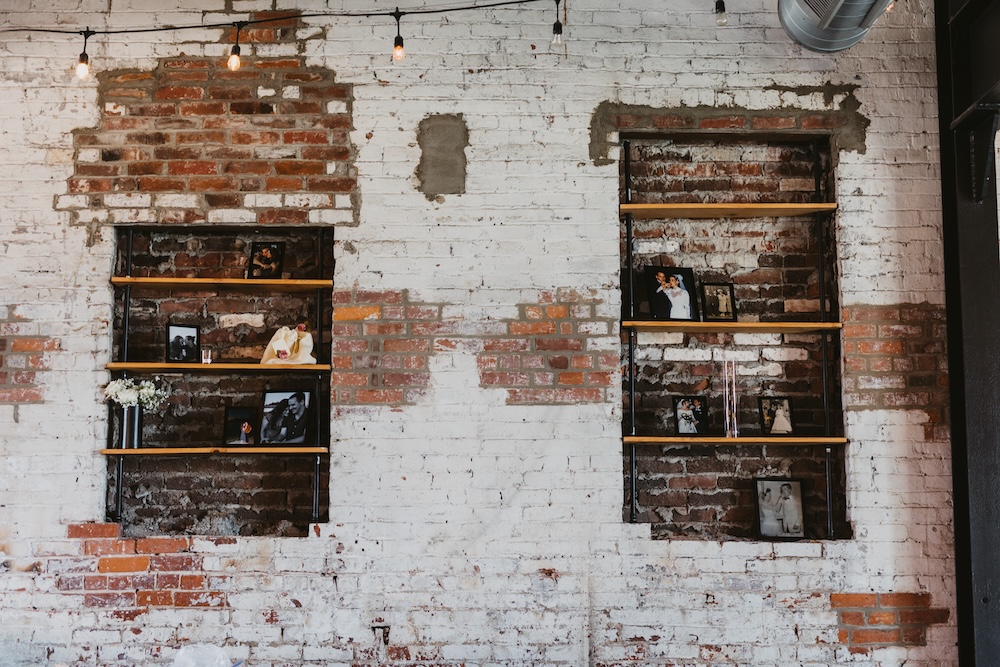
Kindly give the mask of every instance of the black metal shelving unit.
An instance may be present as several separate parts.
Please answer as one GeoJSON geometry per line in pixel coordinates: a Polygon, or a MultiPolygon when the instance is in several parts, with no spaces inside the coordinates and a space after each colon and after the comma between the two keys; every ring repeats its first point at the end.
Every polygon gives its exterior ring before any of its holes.
{"type": "Polygon", "coordinates": [[[629,521],[635,523],[638,515],[637,470],[637,447],[647,445],[687,444],[719,447],[759,444],[774,446],[819,446],[825,448],[826,535],[832,540],[836,535],[833,510],[833,448],[846,445],[847,438],[833,435],[831,396],[833,378],[831,372],[831,338],[843,328],[838,319],[832,317],[827,306],[826,280],[829,258],[824,249],[836,203],[821,201],[821,168],[818,145],[814,143],[814,201],[807,203],[693,203],[633,204],[631,139],[624,139],[622,145],[624,186],[620,214],[625,226],[625,262],[623,279],[627,290],[626,316],[621,325],[627,336],[624,385],[629,400],[623,440],[629,451],[629,521]],[[679,332],[813,334],[819,336],[822,374],[823,436],[795,436],[690,437],[638,434],[636,419],[636,350],[640,331],[679,332]],[[778,322],[698,322],[639,319],[636,310],[634,271],[634,224],[636,219],[694,219],[717,220],[758,217],[787,217],[812,216],[816,237],[820,311],[818,321],[778,322]]]}
{"type": "Polygon", "coordinates": [[[118,228],[119,243],[125,246],[122,274],[113,276],[110,282],[121,299],[122,329],[116,360],[106,365],[113,378],[128,378],[154,374],[219,375],[279,374],[312,379],[317,403],[326,399],[326,410],[318,403],[313,409],[315,420],[313,427],[317,442],[314,446],[189,446],[124,449],[114,446],[112,423],[114,407],[109,405],[109,424],[106,447],[100,454],[116,458],[114,506],[107,511],[110,522],[122,519],[124,459],[131,456],[193,456],[216,455],[247,456],[314,456],[312,498],[312,522],[320,521],[320,483],[323,457],[329,455],[329,432],[322,421],[329,413],[329,381],[331,370],[329,355],[322,344],[324,331],[332,334],[332,322],[323,323],[324,295],[329,299],[333,288],[333,278],[322,278],[333,270],[324,258],[326,249],[332,247],[332,230],[325,228],[308,228],[299,226],[267,228],[232,226],[190,226],[176,227],[139,225],[118,228]],[[247,363],[181,363],[139,362],[131,360],[129,343],[133,289],[148,291],[195,290],[219,293],[282,293],[313,294],[319,344],[314,347],[317,364],[293,365],[247,363]],[[192,235],[232,235],[248,239],[289,237],[293,235],[314,235],[316,262],[313,271],[316,277],[307,279],[249,279],[133,276],[134,242],[136,233],[192,235]]]}

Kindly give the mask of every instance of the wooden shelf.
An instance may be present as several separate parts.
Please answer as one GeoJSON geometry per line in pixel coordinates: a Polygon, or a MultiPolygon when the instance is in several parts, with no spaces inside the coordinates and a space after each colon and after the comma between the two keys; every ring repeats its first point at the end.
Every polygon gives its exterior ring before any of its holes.
{"type": "Polygon", "coordinates": [[[623,440],[625,444],[660,444],[707,445],[736,446],[751,444],[761,444],[783,446],[822,445],[845,445],[848,441],[843,437],[810,437],[788,436],[743,436],[736,438],[720,436],[625,436],[623,440]]]}
{"type": "Polygon", "coordinates": [[[307,292],[319,289],[333,289],[333,280],[252,279],[214,278],[145,277],[114,276],[111,280],[112,285],[119,287],[129,286],[157,290],[187,289],[192,290],[226,289],[250,291],[288,292],[307,292]]]}
{"type": "Polygon", "coordinates": [[[290,455],[313,454],[328,454],[330,450],[326,447],[289,446],[220,446],[218,447],[175,447],[163,448],[159,447],[126,449],[103,449],[99,452],[104,455],[121,456],[207,455],[223,454],[232,455],[250,455],[269,454],[290,455]]]}
{"type": "Polygon", "coordinates": [[[272,373],[295,371],[296,372],[329,372],[332,367],[328,364],[271,364],[249,363],[213,363],[209,364],[195,363],[137,362],[109,362],[106,368],[111,371],[118,371],[178,373],[190,372],[209,373],[228,373],[242,371],[272,373]]]}
{"type": "Polygon", "coordinates": [[[670,219],[675,218],[688,219],[732,218],[785,217],[810,215],[816,213],[827,213],[836,211],[838,204],[831,202],[818,202],[814,203],[676,203],[650,204],[620,204],[620,215],[632,214],[635,219],[670,219]]]}
{"type": "Polygon", "coordinates": [[[779,334],[812,333],[826,331],[838,330],[842,328],[842,323],[838,322],[704,322],[682,321],[644,320],[626,320],[621,323],[622,328],[632,328],[638,331],[692,333],[742,333],[761,334],[772,333],[779,334]]]}

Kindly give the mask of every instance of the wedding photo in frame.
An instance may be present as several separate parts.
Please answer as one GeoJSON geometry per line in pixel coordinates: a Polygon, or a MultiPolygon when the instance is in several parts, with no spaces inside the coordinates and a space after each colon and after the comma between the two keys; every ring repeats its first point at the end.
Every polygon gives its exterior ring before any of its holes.
{"type": "Polygon", "coordinates": [[[675,433],[679,435],[699,436],[708,434],[708,415],[707,402],[703,396],[682,396],[673,398],[675,433]]]}
{"type": "Polygon", "coordinates": [[[792,419],[792,403],[790,398],[784,397],[758,397],[758,403],[761,431],[762,435],[769,436],[776,436],[795,435],[795,430],[792,419]]]}
{"type": "Polygon", "coordinates": [[[250,279],[280,279],[282,274],[285,246],[285,242],[272,242],[251,242],[250,261],[246,277],[250,279]]]}
{"type": "Polygon", "coordinates": [[[703,320],[707,322],[722,321],[737,321],[735,304],[734,283],[703,283],[700,285],[703,320]]]}
{"type": "Polygon", "coordinates": [[[224,427],[224,444],[239,446],[251,446],[256,444],[258,429],[257,410],[253,408],[229,406],[225,408],[224,427]]]}
{"type": "Polygon", "coordinates": [[[170,363],[197,363],[201,361],[200,342],[200,332],[198,327],[168,323],[166,327],[166,361],[170,363]]]}
{"type": "Polygon", "coordinates": [[[288,391],[265,391],[262,395],[261,419],[258,431],[260,444],[292,444],[313,446],[315,437],[315,420],[313,413],[315,406],[315,396],[312,390],[301,389],[288,391]]]}
{"type": "Polygon", "coordinates": [[[663,320],[698,321],[698,304],[694,284],[694,274],[691,268],[648,266],[644,268],[644,282],[646,286],[650,313],[653,319],[663,320]]]}
{"type": "Polygon", "coordinates": [[[759,537],[774,540],[796,540],[805,538],[803,512],[802,480],[783,478],[754,478],[754,484],[757,513],[757,532],[759,537]]]}

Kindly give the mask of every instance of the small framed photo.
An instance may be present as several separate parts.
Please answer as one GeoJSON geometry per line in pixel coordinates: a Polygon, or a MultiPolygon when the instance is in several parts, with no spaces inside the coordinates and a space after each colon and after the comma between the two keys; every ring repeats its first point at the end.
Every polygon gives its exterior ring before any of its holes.
{"type": "Polygon", "coordinates": [[[804,538],[802,487],[801,480],[785,478],[756,478],[754,482],[757,512],[757,529],[759,537],[781,540],[792,540],[804,538]]]}
{"type": "Polygon", "coordinates": [[[703,310],[703,320],[707,322],[718,321],[737,321],[736,313],[733,283],[704,283],[700,284],[701,292],[701,302],[703,310]]]}
{"type": "Polygon", "coordinates": [[[310,390],[295,390],[291,391],[263,391],[259,439],[260,444],[290,444],[313,445],[315,437],[314,430],[315,422],[313,411],[315,404],[314,392],[310,390]]]}
{"type": "Polygon", "coordinates": [[[258,428],[257,413],[255,408],[237,407],[226,407],[224,425],[224,443],[228,445],[249,446],[256,444],[258,428]]]}
{"type": "Polygon", "coordinates": [[[250,262],[247,272],[247,279],[281,279],[285,246],[285,242],[251,242],[250,262]]]}
{"type": "Polygon", "coordinates": [[[768,436],[789,435],[795,434],[792,418],[792,410],[791,399],[786,397],[759,397],[758,402],[761,430],[762,435],[768,436]]]}
{"type": "Polygon", "coordinates": [[[198,327],[168,323],[166,329],[166,361],[172,363],[201,363],[200,344],[200,333],[198,327]]]}
{"type": "Polygon", "coordinates": [[[647,266],[644,270],[650,312],[653,319],[666,320],[698,320],[698,306],[694,284],[693,270],[688,268],[647,266]]]}
{"type": "Polygon", "coordinates": [[[706,435],[708,431],[708,413],[706,400],[701,396],[680,396],[673,399],[675,428],[677,435],[706,435]]]}

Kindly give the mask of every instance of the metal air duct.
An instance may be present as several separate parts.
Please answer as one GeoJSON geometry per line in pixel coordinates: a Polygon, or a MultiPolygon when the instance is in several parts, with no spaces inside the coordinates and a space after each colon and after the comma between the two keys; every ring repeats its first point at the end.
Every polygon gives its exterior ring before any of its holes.
{"type": "Polygon", "coordinates": [[[865,35],[878,17],[882,16],[894,0],[778,0],[778,13],[782,27],[792,39],[809,49],[820,52],[834,52],[846,49],[858,43],[865,35]]]}

